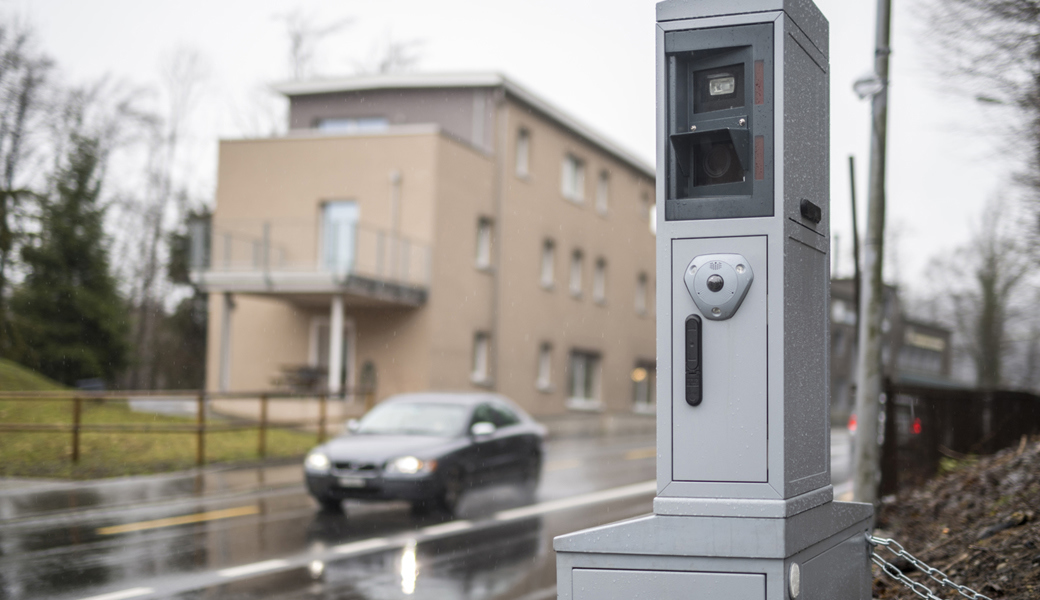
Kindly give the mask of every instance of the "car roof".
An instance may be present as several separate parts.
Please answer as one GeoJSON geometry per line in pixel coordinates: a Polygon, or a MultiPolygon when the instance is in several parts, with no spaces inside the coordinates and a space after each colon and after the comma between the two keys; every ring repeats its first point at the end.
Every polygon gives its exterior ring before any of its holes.
{"type": "Polygon", "coordinates": [[[436,403],[443,404],[447,403],[468,406],[473,406],[482,402],[497,401],[513,404],[500,395],[478,392],[425,392],[423,393],[410,393],[394,395],[384,401],[380,404],[401,402],[414,403],[436,403]]]}

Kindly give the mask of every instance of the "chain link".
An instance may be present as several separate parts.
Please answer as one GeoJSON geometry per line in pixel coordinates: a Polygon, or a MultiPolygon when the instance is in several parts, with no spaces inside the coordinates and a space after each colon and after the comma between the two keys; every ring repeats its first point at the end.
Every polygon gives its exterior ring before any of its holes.
{"type": "MultiPolygon", "coordinates": [[[[867,534],[867,540],[870,545],[883,547],[896,556],[902,557],[927,576],[943,586],[955,589],[960,595],[971,600],[991,600],[990,598],[965,586],[959,585],[950,580],[945,573],[928,565],[904,549],[899,543],[892,539],[875,537],[867,534]]],[[[873,552],[872,561],[891,577],[904,584],[919,597],[929,600],[945,600],[935,595],[930,588],[923,584],[910,579],[897,567],[880,556],[877,552],[873,552]]]]}

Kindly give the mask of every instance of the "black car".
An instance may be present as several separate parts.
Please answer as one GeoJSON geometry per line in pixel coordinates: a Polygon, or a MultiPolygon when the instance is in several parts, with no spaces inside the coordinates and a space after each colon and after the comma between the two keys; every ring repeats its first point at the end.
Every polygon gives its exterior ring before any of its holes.
{"type": "Polygon", "coordinates": [[[384,401],[351,426],[348,433],[313,449],[305,459],[305,476],[309,493],[327,510],[339,511],[343,499],[408,500],[416,511],[438,508],[453,514],[463,491],[474,486],[516,481],[533,491],[540,477],[545,429],[511,401],[499,395],[483,393],[424,393],[398,395],[384,401]]]}

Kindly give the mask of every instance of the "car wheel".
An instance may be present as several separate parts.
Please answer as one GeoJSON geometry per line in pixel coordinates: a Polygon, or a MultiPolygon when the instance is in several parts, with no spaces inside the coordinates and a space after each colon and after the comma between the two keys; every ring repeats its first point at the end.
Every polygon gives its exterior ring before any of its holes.
{"type": "Polygon", "coordinates": [[[455,516],[460,501],[466,486],[466,482],[464,476],[460,470],[456,468],[448,472],[445,476],[442,489],[437,499],[437,503],[440,509],[451,516],[455,516]]]}
{"type": "Polygon", "coordinates": [[[323,512],[339,514],[344,512],[342,501],[335,498],[322,496],[324,497],[315,497],[323,512]]]}

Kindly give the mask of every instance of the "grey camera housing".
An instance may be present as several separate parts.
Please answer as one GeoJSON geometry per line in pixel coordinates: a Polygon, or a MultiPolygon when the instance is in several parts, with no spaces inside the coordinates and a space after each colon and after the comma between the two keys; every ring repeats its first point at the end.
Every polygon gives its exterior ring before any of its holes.
{"type": "Polygon", "coordinates": [[[830,477],[828,314],[829,300],[828,23],[811,0],[670,0],[657,4],[657,490],[653,514],[555,538],[559,600],[605,600],[637,597],[750,600],[867,600],[871,594],[870,552],[865,537],[872,529],[872,506],[834,501],[830,477]],[[718,262],[715,282],[701,263],[718,262]]]}
{"type": "Polygon", "coordinates": [[[828,22],[810,0],[672,0],[658,4],[657,54],[658,138],[657,234],[658,444],[672,451],[659,453],[657,514],[712,514],[735,499],[756,506],[818,505],[833,499],[830,483],[828,343],[829,264],[829,129],[828,22]],[[685,158],[675,140],[713,134],[720,120],[730,119],[739,133],[739,118],[746,119],[747,149],[738,141],[731,143],[734,153],[747,152],[743,182],[690,186],[691,163],[684,174],[678,163],[685,158]],[[685,282],[688,268],[695,256],[733,253],[746,259],[754,278],[737,310],[724,321],[698,305],[685,282]],[[689,84],[700,73],[736,75],[733,65],[744,65],[742,105],[698,109],[696,91],[689,84]],[[685,324],[689,315],[702,315],[702,402],[694,407],[686,401],[685,324]],[[803,216],[803,200],[820,209],[819,221],[803,216]]]}

